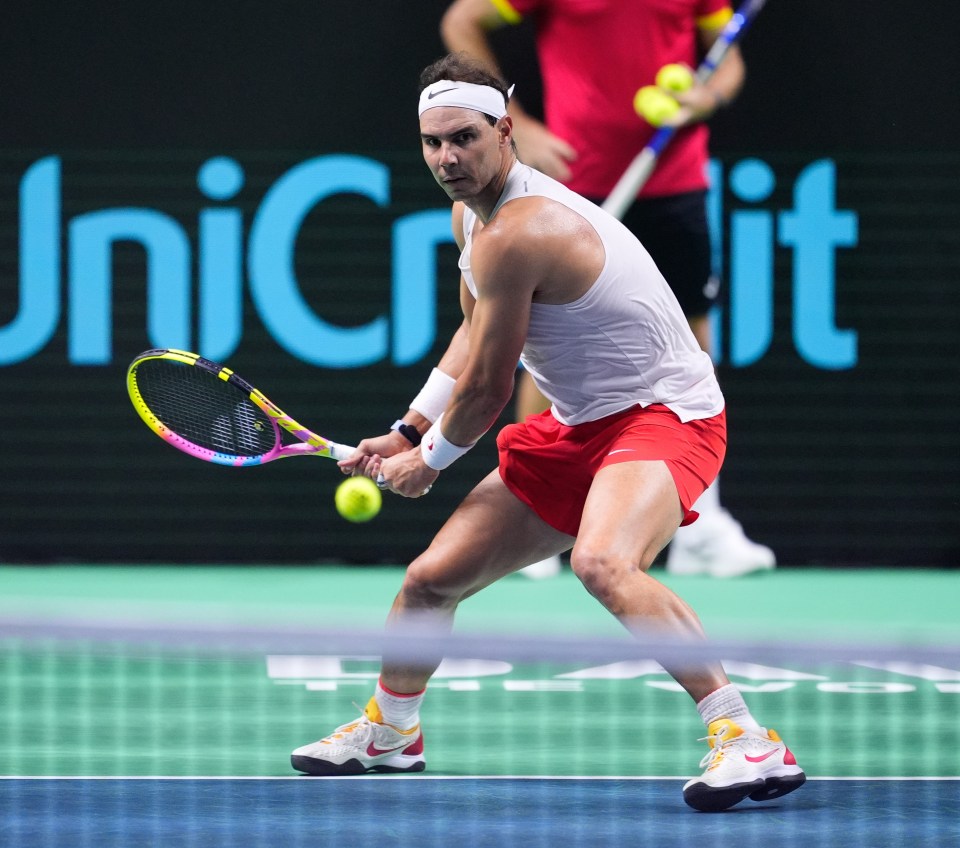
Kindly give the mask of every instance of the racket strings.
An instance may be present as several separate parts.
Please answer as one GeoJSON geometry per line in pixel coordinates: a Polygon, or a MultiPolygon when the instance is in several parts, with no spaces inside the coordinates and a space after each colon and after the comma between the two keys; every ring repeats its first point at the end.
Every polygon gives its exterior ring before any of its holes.
{"type": "Polygon", "coordinates": [[[160,360],[142,362],[137,371],[137,385],[144,402],[151,412],[166,428],[182,438],[208,450],[243,457],[261,456],[276,447],[278,438],[271,419],[240,390],[211,373],[196,367],[160,360]]]}

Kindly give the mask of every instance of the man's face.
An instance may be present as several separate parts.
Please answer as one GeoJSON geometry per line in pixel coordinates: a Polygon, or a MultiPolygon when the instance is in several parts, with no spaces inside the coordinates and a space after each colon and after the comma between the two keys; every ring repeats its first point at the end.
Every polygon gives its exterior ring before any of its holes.
{"type": "Polygon", "coordinates": [[[502,133],[498,126],[491,126],[484,115],[474,110],[457,107],[438,107],[425,111],[420,118],[420,126],[423,156],[436,180],[452,200],[466,200],[478,196],[494,179],[501,165],[500,152],[502,133]]]}

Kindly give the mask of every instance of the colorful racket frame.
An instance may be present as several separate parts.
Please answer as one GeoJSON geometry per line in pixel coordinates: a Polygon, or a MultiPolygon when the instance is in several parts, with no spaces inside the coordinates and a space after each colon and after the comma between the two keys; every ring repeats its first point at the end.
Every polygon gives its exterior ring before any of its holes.
{"type": "Polygon", "coordinates": [[[193,457],[209,462],[236,467],[260,465],[278,459],[293,456],[320,456],[337,460],[346,459],[354,452],[354,448],[325,439],[302,425],[286,414],[258,390],[230,369],[193,353],[174,349],[152,349],[139,354],[130,364],[127,374],[127,387],[130,398],[138,414],[148,427],[170,445],[193,457]],[[184,367],[194,367],[204,370],[234,387],[266,414],[274,429],[275,443],[272,449],[260,455],[246,456],[220,452],[198,445],[171,429],[150,408],[143,397],[138,384],[138,369],[144,362],[161,360],[184,367]],[[300,441],[283,445],[281,428],[300,441]]]}

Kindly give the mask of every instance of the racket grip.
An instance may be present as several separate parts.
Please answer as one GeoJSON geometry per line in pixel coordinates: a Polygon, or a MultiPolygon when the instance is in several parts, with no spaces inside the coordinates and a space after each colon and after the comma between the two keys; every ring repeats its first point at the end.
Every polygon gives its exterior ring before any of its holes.
{"type": "Polygon", "coordinates": [[[331,458],[337,461],[345,460],[352,456],[356,449],[353,447],[333,442],[329,442],[329,451],[331,458]]]}

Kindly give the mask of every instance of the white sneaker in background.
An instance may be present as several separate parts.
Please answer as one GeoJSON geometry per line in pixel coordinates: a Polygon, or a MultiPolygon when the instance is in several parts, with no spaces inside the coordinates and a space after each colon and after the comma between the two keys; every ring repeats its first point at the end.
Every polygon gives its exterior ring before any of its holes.
{"type": "Polygon", "coordinates": [[[561,560],[559,554],[540,561],[533,563],[520,570],[520,573],[531,579],[537,580],[550,578],[556,576],[561,572],[562,568],[561,560]]]}
{"type": "Polygon", "coordinates": [[[747,538],[741,526],[725,508],[702,515],[693,525],[679,528],[669,548],[666,563],[666,572],[676,575],[706,575],[723,578],[736,577],[755,572],[771,570],[776,567],[776,556],[770,548],[747,538]]]}

